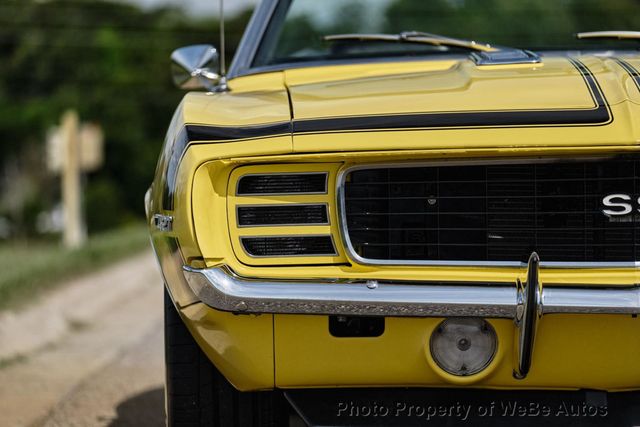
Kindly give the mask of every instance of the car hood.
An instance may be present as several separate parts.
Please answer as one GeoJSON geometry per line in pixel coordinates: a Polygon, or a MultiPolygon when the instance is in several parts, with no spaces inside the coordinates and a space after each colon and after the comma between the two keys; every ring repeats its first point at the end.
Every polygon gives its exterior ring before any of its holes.
{"type": "Polygon", "coordinates": [[[640,69],[640,60],[637,56],[621,59],[587,56],[579,58],[550,57],[535,65],[477,66],[471,61],[434,61],[395,64],[391,63],[294,69],[284,73],[292,104],[294,147],[297,151],[318,151],[318,135],[335,134],[330,140],[338,142],[334,149],[356,149],[363,144],[369,149],[491,147],[531,145],[539,146],[594,145],[634,145],[640,140],[636,122],[640,112],[640,81],[635,70],[640,69]],[[373,134],[385,134],[384,140],[373,134]],[[392,131],[395,138],[387,138],[392,131]]]}

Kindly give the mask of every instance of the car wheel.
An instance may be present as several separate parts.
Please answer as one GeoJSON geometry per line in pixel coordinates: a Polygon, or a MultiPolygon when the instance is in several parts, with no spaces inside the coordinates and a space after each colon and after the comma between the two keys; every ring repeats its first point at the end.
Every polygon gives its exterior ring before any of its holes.
{"type": "Polygon", "coordinates": [[[165,395],[168,426],[213,426],[217,427],[234,426],[279,426],[286,425],[286,407],[284,398],[279,391],[253,392],[239,392],[228,382],[203,353],[181,319],[165,288],[164,308],[165,322],[165,360],[166,372],[165,395]]]}

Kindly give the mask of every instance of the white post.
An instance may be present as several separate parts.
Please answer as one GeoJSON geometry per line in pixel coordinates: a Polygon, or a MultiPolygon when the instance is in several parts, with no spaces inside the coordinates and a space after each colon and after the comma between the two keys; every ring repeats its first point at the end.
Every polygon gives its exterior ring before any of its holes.
{"type": "Polygon", "coordinates": [[[226,51],[225,28],[224,0],[219,0],[219,5],[220,11],[219,9],[220,19],[220,39],[221,47],[220,45],[221,51],[221,76],[224,77],[226,76],[226,51]]]}
{"type": "Polygon", "coordinates": [[[78,114],[74,111],[69,110],[63,115],[61,128],[64,148],[64,158],[62,174],[62,192],[64,215],[64,245],[68,248],[80,248],[86,241],[86,230],[84,225],[81,202],[82,197],[81,168],[80,138],[79,129],[79,121],[78,114]]]}

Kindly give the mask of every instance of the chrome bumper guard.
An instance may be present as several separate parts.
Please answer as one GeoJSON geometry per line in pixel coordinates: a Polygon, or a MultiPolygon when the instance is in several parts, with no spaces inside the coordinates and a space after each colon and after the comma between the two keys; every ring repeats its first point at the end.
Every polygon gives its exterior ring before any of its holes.
{"type": "Polygon", "coordinates": [[[469,283],[454,285],[433,284],[429,282],[387,283],[380,281],[295,281],[259,280],[239,277],[226,267],[199,269],[184,266],[184,274],[190,287],[203,303],[217,310],[239,313],[253,313],[361,316],[444,317],[514,318],[518,329],[518,359],[515,376],[523,379],[529,370],[538,320],[545,314],[621,314],[632,315],[640,313],[640,286],[601,288],[581,286],[543,288],[539,280],[540,259],[534,252],[529,259],[526,284],[519,281],[514,285],[494,285],[469,283]]]}

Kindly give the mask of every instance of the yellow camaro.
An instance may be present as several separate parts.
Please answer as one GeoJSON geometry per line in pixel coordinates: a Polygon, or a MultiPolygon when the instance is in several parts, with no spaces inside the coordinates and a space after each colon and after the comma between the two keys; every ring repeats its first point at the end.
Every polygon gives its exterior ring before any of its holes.
{"type": "Polygon", "coordinates": [[[526,2],[453,0],[263,0],[256,10],[228,73],[219,69],[216,49],[203,44],[174,52],[174,79],[189,91],[175,113],[146,202],[152,242],[165,279],[167,413],[169,425],[259,426],[301,425],[578,425],[632,426],[640,424],[640,145],[640,32],[640,4],[630,1],[531,0],[526,2]]]}

